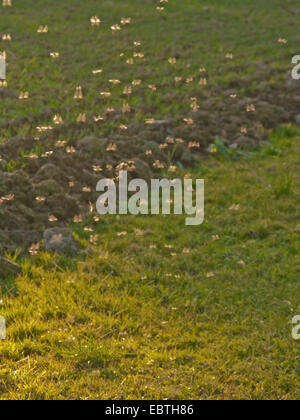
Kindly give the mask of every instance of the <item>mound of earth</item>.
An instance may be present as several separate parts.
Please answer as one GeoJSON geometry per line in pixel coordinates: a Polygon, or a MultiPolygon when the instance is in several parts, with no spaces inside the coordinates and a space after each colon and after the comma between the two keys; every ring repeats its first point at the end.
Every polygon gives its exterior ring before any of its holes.
{"type": "MultiPolygon", "coordinates": [[[[174,167],[189,167],[207,155],[207,149],[217,136],[228,145],[235,143],[242,148],[249,148],[267,139],[268,130],[282,123],[293,122],[300,109],[300,95],[299,82],[288,80],[288,89],[264,85],[262,92],[258,92],[257,97],[239,97],[234,94],[234,88],[223,92],[224,102],[217,99],[220,93],[216,87],[201,92],[201,107],[192,107],[191,111],[175,120],[171,118],[164,118],[158,121],[134,122],[124,130],[109,134],[106,138],[96,136],[97,128],[91,123],[87,123],[84,128],[85,132],[90,130],[93,134],[82,136],[80,124],[54,126],[50,132],[46,130],[38,136],[25,138],[16,137],[5,140],[0,146],[0,251],[11,251],[19,247],[26,249],[32,244],[41,240],[46,229],[65,226],[74,220],[81,220],[94,209],[97,197],[95,189],[98,180],[104,177],[116,178],[120,169],[127,169],[133,177],[149,179],[153,175],[174,177],[174,167]],[[72,132],[72,140],[68,142],[60,140],[65,132],[72,132]]],[[[30,121],[33,128],[37,121],[30,121]]]]}

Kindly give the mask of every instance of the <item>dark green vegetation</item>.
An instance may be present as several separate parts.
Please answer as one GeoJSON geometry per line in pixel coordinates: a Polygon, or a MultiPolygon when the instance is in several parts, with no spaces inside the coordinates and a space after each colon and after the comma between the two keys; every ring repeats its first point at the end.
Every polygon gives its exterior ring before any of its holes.
{"type": "MultiPolygon", "coordinates": [[[[84,222],[71,225],[84,250],[75,258],[45,253],[42,249],[35,258],[12,252],[9,257],[22,265],[23,275],[1,281],[0,315],[6,316],[8,339],[0,344],[0,398],[21,399],[155,398],[250,399],[299,399],[299,344],[291,338],[291,318],[299,309],[299,254],[300,132],[289,126],[273,130],[277,125],[291,121],[299,111],[299,92],[286,90],[286,81],[291,59],[298,51],[300,36],[298,29],[299,16],[296,2],[272,1],[224,1],[169,0],[165,12],[158,12],[154,1],[129,0],[72,2],[19,0],[13,7],[0,9],[1,31],[12,34],[12,42],[1,42],[0,52],[6,49],[8,57],[8,88],[0,90],[0,128],[2,164],[0,191],[1,195],[15,194],[15,199],[0,204],[0,228],[44,230],[51,214],[58,218],[58,225],[72,221],[74,215],[82,214],[84,222]],[[179,176],[189,173],[195,178],[204,178],[206,183],[206,221],[201,227],[187,228],[182,217],[107,217],[96,221],[84,214],[96,196],[81,192],[84,187],[94,188],[99,175],[92,172],[92,165],[103,166],[103,174],[113,176],[121,159],[139,158],[138,170],[179,176]],[[109,27],[130,16],[133,22],[113,34],[109,27]],[[145,124],[146,117],[168,121],[157,127],[145,124]],[[123,94],[124,87],[131,85],[133,80],[141,80],[129,96],[123,94]],[[79,143],[81,139],[92,135],[100,141],[91,141],[91,149],[79,143]],[[88,19],[96,15],[102,20],[102,26],[92,28],[88,19]],[[84,98],[79,101],[72,98],[78,85],[83,87],[84,98]],[[133,66],[125,63],[135,52],[144,53],[146,58],[135,58],[133,66]],[[207,147],[215,141],[217,153],[208,159],[207,147]],[[169,143],[165,148],[166,136],[183,139],[184,143],[169,143]],[[39,25],[49,25],[49,34],[36,34],[39,25]],[[52,121],[55,114],[60,114],[65,124],[55,126],[52,121]],[[53,125],[54,130],[39,133],[36,127],[53,125]],[[191,113],[191,98],[197,98],[198,111],[191,113]],[[30,92],[29,100],[18,100],[19,92],[30,92]],[[86,113],[87,123],[76,122],[79,113],[86,113]],[[45,204],[34,201],[37,195],[46,195],[45,204]],[[112,141],[118,146],[115,152],[105,150],[112,141]],[[165,166],[160,171],[152,165],[157,159],[165,166]],[[123,103],[130,104],[131,113],[122,113],[123,103]],[[59,60],[51,60],[50,52],[60,52],[59,60]],[[102,98],[98,92],[112,92],[110,98],[102,98]],[[105,120],[95,123],[92,118],[101,114],[105,120]],[[233,142],[240,145],[235,153],[229,147],[233,142]],[[66,153],[66,147],[76,147],[76,153],[66,153]],[[39,172],[46,162],[55,166],[39,172]],[[69,181],[75,181],[75,192],[69,189],[69,181]],[[256,112],[247,112],[247,106],[255,105],[256,112]],[[200,78],[207,78],[207,85],[199,85],[200,78]],[[58,141],[66,141],[63,148],[55,146],[58,141]],[[184,118],[193,118],[193,124],[184,123],[184,118]],[[95,69],[103,69],[102,74],[92,75],[95,69]],[[189,147],[190,142],[199,142],[199,147],[189,147]],[[122,83],[114,85],[108,81],[117,79],[122,83]],[[41,157],[52,149],[53,156],[41,157]],[[141,47],[132,46],[135,41],[141,41],[141,47]],[[169,64],[169,58],[176,58],[176,64],[169,64]],[[176,85],[174,77],[183,77],[176,85]],[[153,155],[144,155],[151,148],[153,155]],[[176,165],[174,173],[167,170],[176,165]],[[147,88],[153,84],[157,91],[147,88]]],[[[29,245],[40,238],[26,235],[9,242],[13,234],[1,232],[1,249],[14,249],[14,243],[29,245]]]]}
{"type": "MultiPolygon", "coordinates": [[[[165,12],[156,12],[157,1],[105,1],[100,4],[97,0],[64,2],[48,0],[20,0],[11,8],[1,8],[1,24],[3,33],[10,32],[13,37],[13,43],[2,43],[2,50],[7,50],[9,63],[8,82],[11,94],[26,91],[30,92],[30,100],[17,102],[13,96],[1,102],[1,112],[5,113],[6,130],[1,131],[2,140],[14,134],[22,136],[34,133],[35,125],[50,125],[54,114],[60,112],[66,123],[74,122],[80,111],[87,112],[89,117],[104,111],[106,105],[115,106],[119,111],[123,103],[122,93],[124,86],[136,79],[142,80],[142,85],[133,89],[133,95],[129,97],[129,103],[134,109],[133,120],[140,121],[151,117],[160,119],[170,116],[176,119],[189,113],[189,98],[197,94],[201,106],[203,90],[199,85],[199,68],[206,68],[209,81],[207,90],[221,102],[229,98],[226,89],[234,89],[237,93],[255,98],[272,93],[283,97],[287,94],[278,86],[286,80],[286,72],[290,67],[291,57],[297,53],[300,35],[297,29],[298,15],[292,15],[281,7],[286,3],[292,9],[296,2],[272,1],[272,8],[268,2],[260,1],[217,0],[210,6],[207,1],[190,0],[186,2],[174,0],[167,3],[165,12]],[[110,30],[110,26],[119,22],[122,17],[132,17],[132,24],[123,26],[121,31],[114,33],[110,30]],[[80,104],[72,99],[77,85],[84,87],[84,99],[80,104]],[[181,83],[174,85],[175,76],[184,78],[194,77],[194,82],[185,86],[181,83]],[[102,26],[92,28],[88,19],[96,14],[102,19],[102,26]],[[126,65],[126,59],[131,58],[135,52],[145,53],[145,59],[135,58],[134,65],[126,65]],[[100,91],[112,90],[113,96],[106,101],[98,96],[100,91]],[[49,34],[37,34],[37,29],[41,24],[49,26],[49,34]],[[50,58],[50,52],[60,52],[60,58],[56,61],[50,58]],[[158,89],[155,94],[146,87],[151,84],[157,85],[158,89]],[[92,70],[103,68],[103,74],[92,76],[92,70]],[[114,87],[108,82],[118,78],[122,83],[114,87]],[[177,57],[176,65],[169,65],[169,57],[177,57]],[[288,44],[278,44],[278,38],[287,38],[288,44]],[[133,47],[136,40],[141,42],[141,47],[133,47]],[[233,54],[233,60],[224,57],[228,53],[233,54]]],[[[106,135],[119,126],[119,121],[111,120],[109,124],[100,124],[93,127],[83,128],[80,134],[93,131],[98,135],[100,129],[106,135]]],[[[70,141],[74,140],[71,132],[66,134],[70,141]]]]}

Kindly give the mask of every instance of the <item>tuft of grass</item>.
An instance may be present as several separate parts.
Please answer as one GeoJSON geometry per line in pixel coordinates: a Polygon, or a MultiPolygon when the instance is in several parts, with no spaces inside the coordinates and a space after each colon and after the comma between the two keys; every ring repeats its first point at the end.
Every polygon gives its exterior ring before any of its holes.
{"type": "Polygon", "coordinates": [[[277,180],[275,185],[274,188],[274,193],[276,197],[277,198],[290,195],[292,191],[293,181],[293,176],[289,174],[284,174],[277,180]]]}

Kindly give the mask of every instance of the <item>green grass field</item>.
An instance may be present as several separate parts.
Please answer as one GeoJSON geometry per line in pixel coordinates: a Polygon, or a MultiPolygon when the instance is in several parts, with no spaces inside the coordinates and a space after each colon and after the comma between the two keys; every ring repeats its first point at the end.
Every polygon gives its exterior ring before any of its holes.
{"type": "MultiPolygon", "coordinates": [[[[163,159],[166,165],[177,164],[175,175],[206,179],[205,222],[199,227],[185,227],[185,216],[104,216],[96,223],[91,214],[81,223],[69,223],[83,250],[76,256],[50,254],[42,250],[34,258],[20,249],[6,255],[22,267],[22,275],[1,280],[0,313],[7,320],[7,339],[0,342],[0,399],[250,399],[299,399],[300,368],[299,343],[292,338],[292,317],[300,311],[300,231],[299,208],[300,180],[300,130],[287,122],[297,110],[295,96],[288,102],[286,78],[300,41],[297,2],[250,0],[185,1],[171,0],[166,5],[150,0],[78,1],[73,2],[20,0],[1,10],[0,21],[4,33],[12,33],[12,43],[0,42],[0,50],[8,53],[8,88],[0,91],[0,143],[13,137],[30,138],[37,135],[36,127],[52,124],[53,114],[61,114],[65,124],[46,134],[31,152],[41,156],[55,141],[64,139],[70,147],[87,134],[110,138],[120,135],[120,124],[128,125],[128,139],[134,129],[143,130],[145,118],[173,118],[180,134],[193,141],[200,137],[201,152],[191,165],[173,163],[171,153],[163,159]],[[205,151],[218,135],[229,147],[243,125],[247,127],[253,143],[240,146],[236,153],[221,149],[210,155],[205,151]],[[200,109],[205,108],[209,99],[212,119],[187,130],[182,120],[190,113],[190,97],[198,96],[200,109]],[[259,99],[256,107],[262,111],[257,117],[244,117],[245,105],[233,105],[227,97],[234,92],[241,98],[259,99]],[[120,111],[125,100],[123,90],[133,80],[143,81],[126,100],[134,110],[128,115],[120,111]],[[283,122],[275,108],[263,118],[265,100],[272,106],[282,106],[287,100],[283,122]],[[94,115],[105,114],[108,106],[118,110],[99,125],[91,122],[94,115]],[[131,17],[133,23],[114,33],[109,29],[123,17],[131,17]],[[75,102],[73,97],[77,85],[83,86],[84,100],[75,102]],[[96,14],[103,22],[101,26],[92,28],[88,19],[96,14]],[[206,68],[207,88],[198,85],[202,67],[206,68]],[[88,123],[78,126],[76,120],[79,113],[87,113],[88,123]],[[135,57],[133,66],[125,63],[136,51],[146,54],[144,58],[135,57]],[[29,101],[15,100],[20,91],[30,91],[29,101]],[[36,34],[39,25],[49,25],[49,34],[36,34]],[[176,85],[173,78],[181,76],[184,81],[193,76],[193,81],[176,85]],[[109,99],[99,98],[99,91],[113,93],[109,99]],[[60,52],[58,61],[51,60],[49,52],[60,52]],[[102,68],[104,72],[95,77],[91,71],[102,68]],[[98,239],[91,245],[91,233],[87,226],[98,239]],[[164,12],[156,11],[157,5],[166,7],[164,12]],[[134,47],[133,41],[141,41],[141,48],[134,47]],[[177,58],[174,66],[167,60],[177,58]],[[156,84],[157,91],[146,88],[156,84]],[[115,85],[108,80],[121,80],[115,85]]],[[[16,157],[9,162],[9,172],[32,170],[22,151],[16,149],[16,157]]]]}

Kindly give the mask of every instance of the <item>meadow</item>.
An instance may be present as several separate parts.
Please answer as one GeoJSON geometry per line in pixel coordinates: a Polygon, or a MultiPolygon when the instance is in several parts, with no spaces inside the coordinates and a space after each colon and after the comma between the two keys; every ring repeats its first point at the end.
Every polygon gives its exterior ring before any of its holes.
{"type": "Polygon", "coordinates": [[[0,52],[7,52],[7,85],[0,88],[0,255],[19,265],[19,275],[0,276],[0,315],[6,317],[7,339],[0,342],[0,399],[56,399],[298,399],[300,376],[299,343],[292,338],[292,317],[299,312],[300,234],[299,207],[300,179],[299,173],[300,131],[294,122],[300,108],[300,88],[287,86],[292,57],[297,54],[300,37],[297,27],[300,11],[296,1],[218,0],[211,2],[195,0],[161,2],[152,0],[104,1],[13,0],[12,6],[1,7],[0,52]],[[205,179],[205,222],[199,227],[185,227],[185,216],[100,216],[95,213],[96,183],[101,176],[116,177],[120,168],[130,168],[135,176],[205,179]],[[56,226],[71,228],[81,249],[74,255],[45,252],[42,239],[45,229],[56,226]]]}

